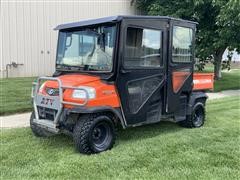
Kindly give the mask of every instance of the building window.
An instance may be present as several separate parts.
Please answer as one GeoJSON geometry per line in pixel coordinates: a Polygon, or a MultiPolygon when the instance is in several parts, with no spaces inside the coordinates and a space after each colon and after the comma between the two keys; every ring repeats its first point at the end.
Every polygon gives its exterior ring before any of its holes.
{"type": "Polygon", "coordinates": [[[140,28],[128,27],[127,30],[127,36],[125,50],[124,66],[127,68],[153,68],[160,67],[161,55],[161,46],[162,32],[159,30],[146,29],[140,28]]]}
{"type": "Polygon", "coordinates": [[[190,28],[175,26],[173,28],[173,36],[172,55],[172,61],[175,62],[183,63],[186,62],[191,62],[192,58],[192,38],[193,30],[190,28]]]}

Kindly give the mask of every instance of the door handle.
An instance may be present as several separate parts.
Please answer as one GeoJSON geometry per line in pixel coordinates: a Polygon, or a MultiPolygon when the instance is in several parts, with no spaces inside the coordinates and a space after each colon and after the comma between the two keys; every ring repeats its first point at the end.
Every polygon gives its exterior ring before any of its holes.
{"type": "Polygon", "coordinates": [[[120,71],[122,74],[126,74],[131,72],[132,71],[128,70],[121,69],[120,71]]]}

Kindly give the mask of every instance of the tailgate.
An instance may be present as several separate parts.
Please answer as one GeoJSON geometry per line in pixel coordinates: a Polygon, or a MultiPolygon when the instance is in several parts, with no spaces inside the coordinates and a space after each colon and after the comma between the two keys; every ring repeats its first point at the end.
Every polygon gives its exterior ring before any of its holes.
{"type": "Polygon", "coordinates": [[[193,76],[193,81],[194,87],[193,85],[193,90],[213,90],[214,86],[214,74],[212,73],[194,73],[193,76]]]}

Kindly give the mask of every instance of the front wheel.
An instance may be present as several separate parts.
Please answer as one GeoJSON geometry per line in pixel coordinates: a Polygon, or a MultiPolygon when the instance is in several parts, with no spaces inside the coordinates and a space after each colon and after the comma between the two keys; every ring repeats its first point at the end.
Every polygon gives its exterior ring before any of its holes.
{"type": "Polygon", "coordinates": [[[205,121],[205,107],[203,103],[202,102],[198,102],[194,105],[191,115],[187,115],[186,119],[184,120],[179,122],[179,125],[183,127],[192,128],[198,128],[202,126],[203,126],[203,125],[205,121]]]}
{"type": "Polygon", "coordinates": [[[98,153],[105,151],[112,148],[115,141],[116,135],[115,129],[113,121],[109,116],[105,115],[89,114],[91,115],[85,115],[80,117],[79,121],[76,124],[73,131],[73,139],[76,146],[76,149],[81,153],[87,154],[98,153]]]}

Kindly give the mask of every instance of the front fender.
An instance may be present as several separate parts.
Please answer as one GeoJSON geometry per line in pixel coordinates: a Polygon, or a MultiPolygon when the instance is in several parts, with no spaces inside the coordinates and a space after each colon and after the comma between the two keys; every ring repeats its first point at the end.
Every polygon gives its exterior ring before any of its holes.
{"type": "Polygon", "coordinates": [[[121,112],[121,109],[119,108],[114,108],[110,106],[106,106],[92,107],[86,107],[82,106],[84,107],[78,107],[67,109],[64,110],[64,114],[67,115],[72,114],[70,113],[81,114],[86,114],[95,113],[106,112],[110,112],[114,114],[120,121],[122,126],[125,130],[126,127],[126,124],[123,118],[123,116],[121,112]]]}

